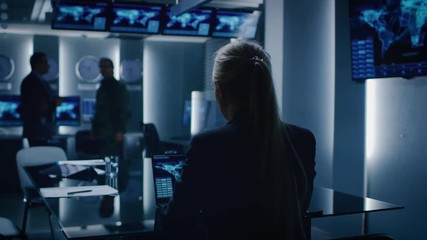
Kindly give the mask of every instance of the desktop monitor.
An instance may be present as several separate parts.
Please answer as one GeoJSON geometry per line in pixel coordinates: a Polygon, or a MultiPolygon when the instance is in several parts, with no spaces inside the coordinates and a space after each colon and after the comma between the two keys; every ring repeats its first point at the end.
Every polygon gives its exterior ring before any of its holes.
{"type": "Polygon", "coordinates": [[[61,126],[79,126],[80,124],[80,97],[78,96],[68,96],[66,97],[61,97],[61,101],[60,105],[57,106],[55,112],[55,117],[56,125],[61,126]]]}
{"type": "Polygon", "coordinates": [[[97,31],[108,31],[108,25],[109,5],[108,1],[76,0],[57,0],[53,6],[53,17],[51,23],[51,28],[54,29],[76,30],[97,31]]]}
{"type": "Polygon", "coordinates": [[[230,38],[255,39],[259,20],[261,14],[260,11],[246,12],[218,10],[215,15],[211,37],[230,38]]]}
{"type": "Polygon", "coordinates": [[[189,11],[177,16],[172,16],[170,9],[166,9],[165,20],[163,21],[162,34],[167,35],[195,36],[208,37],[210,32],[211,23],[211,19],[213,11],[212,9],[196,9],[189,11]]]}
{"type": "Polygon", "coordinates": [[[362,81],[369,78],[379,78],[398,77],[409,78],[427,75],[427,6],[425,0],[397,0],[393,1],[381,0],[351,0],[349,3],[350,19],[351,55],[352,77],[353,81],[362,81]]]}
{"type": "Polygon", "coordinates": [[[135,33],[139,33],[158,34],[160,29],[160,24],[163,7],[159,5],[150,5],[131,3],[113,2],[112,7],[112,15],[110,23],[110,32],[135,33]]]}
{"type": "Polygon", "coordinates": [[[222,126],[226,123],[226,121],[222,114],[217,102],[212,95],[213,95],[213,92],[207,91],[203,92],[197,91],[192,91],[191,102],[191,123],[190,127],[191,135],[194,135],[201,132],[222,126]]]}
{"type": "Polygon", "coordinates": [[[20,111],[21,99],[19,95],[0,95],[0,126],[21,126],[22,124],[22,117],[20,111]]]}
{"type": "Polygon", "coordinates": [[[94,98],[83,98],[82,101],[82,120],[85,122],[91,122],[92,118],[93,118],[95,113],[95,109],[96,99],[94,98]]]}

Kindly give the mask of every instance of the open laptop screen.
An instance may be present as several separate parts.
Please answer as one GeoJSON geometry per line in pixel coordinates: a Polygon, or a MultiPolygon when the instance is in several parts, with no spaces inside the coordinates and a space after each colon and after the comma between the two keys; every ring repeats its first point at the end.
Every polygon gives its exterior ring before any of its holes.
{"type": "Polygon", "coordinates": [[[153,173],[155,194],[156,200],[156,205],[167,203],[173,194],[174,189],[174,185],[176,181],[181,181],[181,175],[185,160],[185,155],[178,154],[178,155],[162,155],[152,155],[152,161],[153,173]]]}

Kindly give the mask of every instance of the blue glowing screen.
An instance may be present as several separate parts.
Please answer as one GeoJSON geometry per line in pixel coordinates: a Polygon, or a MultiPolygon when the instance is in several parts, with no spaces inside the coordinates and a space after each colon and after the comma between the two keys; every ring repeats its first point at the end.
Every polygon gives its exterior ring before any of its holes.
{"type": "Polygon", "coordinates": [[[148,5],[136,4],[123,3],[115,2],[112,6],[112,19],[110,25],[110,31],[115,32],[140,33],[146,33],[155,34],[159,33],[162,10],[162,6],[152,6],[148,5]]]}
{"type": "Polygon", "coordinates": [[[427,75],[427,0],[352,0],[350,3],[350,18],[352,78],[356,81],[372,78],[403,77],[408,78],[418,76],[427,75]]]}
{"type": "Polygon", "coordinates": [[[185,155],[152,155],[152,163],[155,192],[156,198],[158,203],[167,202],[172,195],[174,190],[174,186],[175,182],[181,181],[181,176],[185,161],[185,155]]]}
{"type": "Polygon", "coordinates": [[[22,124],[22,117],[20,112],[20,108],[21,102],[20,96],[16,95],[1,95],[0,98],[0,126],[21,126],[22,124]]]}
{"type": "Polygon", "coordinates": [[[69,96],[67,97],[61,97],[61,101],[60,105],[57,106],[55,112],[55,117],[56,125],[61,126],[76,126],[80,125],[80,97],[78,96],[69,96]]]}
{"type": "Polygon", "coordinates": [[[172,16],[168,8],[166,16],[167,16],[164,22],[162,33],[164,34],[175,35],[200,36],[208,36],[210,32],[211,21],[212,11],[211,9],[198,9],[187,12],[177,16],[172,16]]]}
{"type": "Polygon", "coordinates": [[[58,1],[54,7],[52,23],[52,28],[55,29],[83,30],[92,31],[106,31],[108,27],[107,23],[108,11],[108,3],[100,1],[92,1],[62,0],[63,1],[58,1]]]}
{"type": "Polygon", "coordinates": [[[234,38],[238,38],[251,39],[255,38],[259,19],[260,15],[260,11],[248,12],[244,12],[222,11],[217,11],[213,27],[212,34],[213,37],[234,38]]]}

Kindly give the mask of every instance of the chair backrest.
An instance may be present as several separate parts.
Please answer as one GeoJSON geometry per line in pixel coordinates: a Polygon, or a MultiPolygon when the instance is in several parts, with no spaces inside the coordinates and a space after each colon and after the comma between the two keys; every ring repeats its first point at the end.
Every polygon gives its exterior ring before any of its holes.
{"type": "Polygon", "coordinates": [[[33,188],[31,181],[27,175],[24,169],[25,166],[32,166],[53,163],[60,160],[68,160],[65,152],[62,148],[54,146],[35,146],[33,147],[23,148],[18,151],[16,155],[16,160],[19,177],[21,188],[33,188]]]}
{"type": "Polygon", "coordinates": [[[9,219],[8,218],[0,217],[0,239],[18,239],[16,238],[22,239],[20,238],[24,239],[24,237],[17,225],[9,219]]]}
{"type": "Polygon", "coordinates": [[[103,154],[101,154],[101,148],[104,143],[98,139],[91,137],[91,130],[80,130],[76,132],[75,137],[75,148],[76,154],[79,159],[86,159],[103,158],[103,154]]]}
{"type": "Polygon", "coordinates": [[[30,146],[28,138],[23,138],[22,141],[22,148],[29,148],[30,146]]]}
{"type": "Polygon", "coordinates": [[[163,152],[162,147],[163,149],[160,139],[156,126],[152,123],[145,123],[142,125],[142,129],[145,143],[145,157],[151,157],[152,154],[161,153],[163,152]]]}

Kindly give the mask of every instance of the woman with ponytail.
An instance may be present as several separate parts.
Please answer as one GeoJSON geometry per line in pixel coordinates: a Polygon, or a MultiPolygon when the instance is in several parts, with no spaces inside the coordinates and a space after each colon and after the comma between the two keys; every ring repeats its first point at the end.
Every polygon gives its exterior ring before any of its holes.
{"type": "Polygon", "coordinates": [[[182,175],[182,182],[177,182],[174,194],[160,219],[162,227],[169,236],[176,239],[308,239],[304,216],[310,201],[315,173],[315,138],[311,131],[294,125],[283,123],[280,117],[272,78],[270,56],[255,42],[237,40],[225,45],[216,52],[212,77],[215,88],[215,95],[221,111],[227,122],[224,126],[195,135],[191,141],[182,175]]]}

